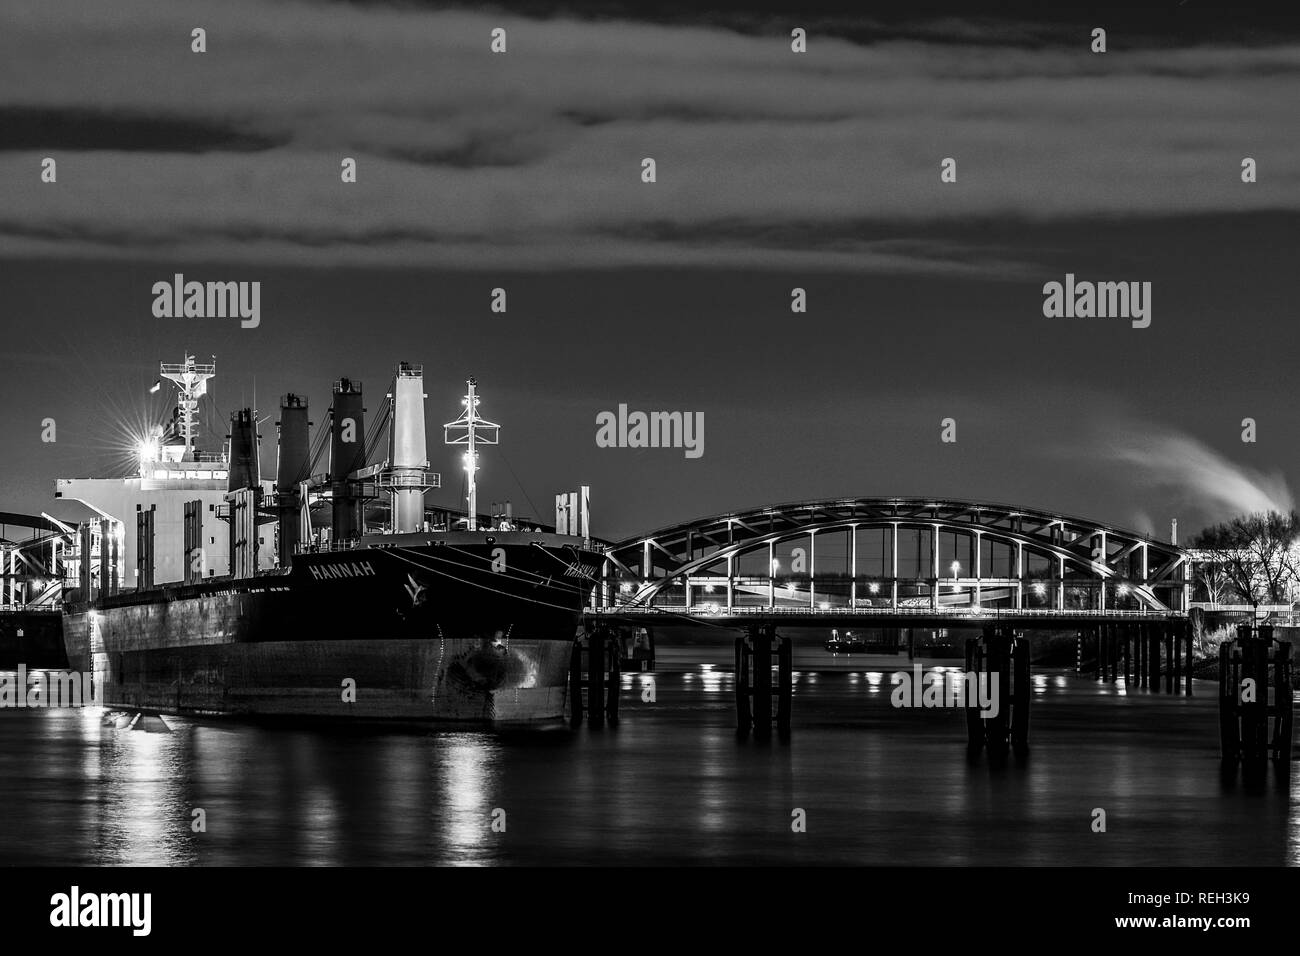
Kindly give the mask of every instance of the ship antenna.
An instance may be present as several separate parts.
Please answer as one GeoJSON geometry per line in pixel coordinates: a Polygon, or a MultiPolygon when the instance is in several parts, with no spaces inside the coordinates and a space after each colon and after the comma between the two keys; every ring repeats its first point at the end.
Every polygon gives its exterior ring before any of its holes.
{"type": "Polygon", "coordinates": [[[468,488],[467,531],[477,531],[477,499],[476,494],[477,444],[494,445],[499,443],[499,425],[482,418],[478,412],[479,399],[476,379],[472,377],[467,380],[467,394],[462,400],[464,410],[456,420],[445,425],[445,444],[452,445],[462,444],[468,446],[464,457],[468,488]]]}

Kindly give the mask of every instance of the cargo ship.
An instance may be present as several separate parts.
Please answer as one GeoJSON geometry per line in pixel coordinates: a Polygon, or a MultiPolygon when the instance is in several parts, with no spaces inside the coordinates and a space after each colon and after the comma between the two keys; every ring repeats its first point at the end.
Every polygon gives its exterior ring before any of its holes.
{"type": "Polygon", "coordinates": [[[481,417],[476,381],[469,379],[460,417],[444,426],[447,445],[464,447],[467,511],[426,508],[424,492],[442,483],[427,467],[422,367],[401,363],[371,432],[387,432],[387,455],[371,464],[378,442],[367,445],[361,382],[335,381],[327,431],[311,442],[306,399],[292,393],[281,398],[276,479],[260,479],[256,412],[247,408],[234,413],[224,455],[197,451],[198,405],[216,368],[187,355],[180,365],[161,365],[162,377],[175,385],[179,396],[170,427],[141,439],[139,476],[130,480],[60,479],[57,494],[82,501],[104,517],[77,528],[82,559],[70,561],[78,587],[65,593],[63,631],[69,665],[93,675],[96,699],[108,708],[162,714],[426,722],[517,723],[555,720],[563,716],[571,651],[603,557],[588,531],[586,507],[559,531],[503,513],[479,515],[475,477],[480,446],[497,444],[500,427],[481,417]],[[328,469],[315,471],[328,446],[328,469]],[[157,585],[155,577],[180,577],[157,585]]]}

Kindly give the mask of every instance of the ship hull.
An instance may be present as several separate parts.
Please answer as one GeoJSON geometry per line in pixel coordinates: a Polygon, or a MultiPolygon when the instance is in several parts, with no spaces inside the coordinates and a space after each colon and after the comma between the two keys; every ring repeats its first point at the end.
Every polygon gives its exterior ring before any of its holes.
{"type": "Polygon", "coordinates": [[[96,701],[110,707],[183,715],[305,718],[354,721],[513,723],[555,720],[563,716],[572,643],[579,628],[596,556],[553,534],[515,542],[508,533],[486,537],[465,533],[436,541],[385,539],[382,546],[300,556],[289,574],[272,574],[242,581],[212,581],[111,597],[65,612],[64,633],[70,666],[93,675],[96,701]]]}

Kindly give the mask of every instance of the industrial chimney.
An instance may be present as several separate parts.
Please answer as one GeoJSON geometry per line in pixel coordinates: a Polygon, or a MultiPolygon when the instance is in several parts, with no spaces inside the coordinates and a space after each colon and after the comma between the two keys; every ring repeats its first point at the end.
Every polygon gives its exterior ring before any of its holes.
{"type": "Polygon", "coordinates": [[[310,461],[308,403],[305,397],[290,393],[281,397],[280,409],[275,499],[278,527],[278,552],[279,566],[284,569],[290,566],[295,548],[301,542],[300,513],[304,505],[299,485],[309,479],[310,461]]]}
{"type": "Polygon", "coordinates": [[[236,579],[256,576],[257,570],[258,529],[262,491],[260,479],[259,449],[255,411],[249,407],[232,413],[229,438],[227,503],[229,511],[225,517],[229,524],[230,575],[236,579]]]}
{"type": "Polygon", "coordinates": [[[230,426],[228,464],[229,464],[227,493],[260,486],[260,468],[254,409],[245,408],[232,413],[230,426]]]}
{"type": "Polygon", "coordinates": [[[331,413],[331,449],[329,475],[333,499],[332,506],[333,535],[337,542],[359,537],[363,529],[361,510],[362,499],[348,475],[365,467],[364,409],[361,382],[344,378],[334,383],[331,413]]]}
{"type": "Polygon", "coordinates": [[[1178,546],[1178,519],[1174,517],[1171,521],[1171,544],[1178,546]]]}
{"type": "Polygon", "coordinates": [[[390,422],[389,465],[380,481],[390,488],[392,504],[392,530],[396,533],[419,531],[424,525],[424,492],[429,486],[427,472],[428,464],[425,425],[422,366],[402,362],[397,368],[391,398],[392,404],[390,422]]]}

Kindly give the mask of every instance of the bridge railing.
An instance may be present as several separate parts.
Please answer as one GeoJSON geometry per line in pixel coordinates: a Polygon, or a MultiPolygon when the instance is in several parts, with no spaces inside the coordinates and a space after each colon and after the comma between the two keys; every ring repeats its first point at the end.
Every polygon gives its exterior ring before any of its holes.
{"type": "Polygon", "coordinates": [[[1103,618],[1162,619],[1184,616],[1179,612],[1153,609],[1121,610],[1031,608],[966,607],[958,608],[833,608],[738,606],[731,608],[702,605],[656,605],[650,606],[588,607],[586,613],[594,615],[669,615],[749,617],[834,618],[849,616],[865,617],[972,618],[984,619],[1000,617],[1015,618],[1039,617],[1046,618],[1103,618]]]}

